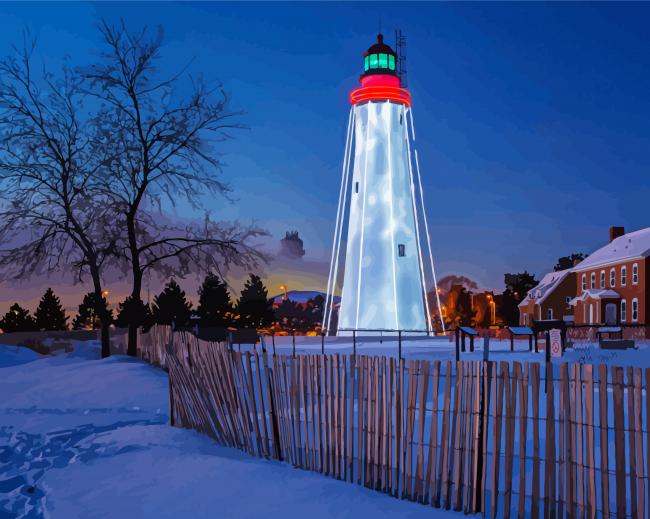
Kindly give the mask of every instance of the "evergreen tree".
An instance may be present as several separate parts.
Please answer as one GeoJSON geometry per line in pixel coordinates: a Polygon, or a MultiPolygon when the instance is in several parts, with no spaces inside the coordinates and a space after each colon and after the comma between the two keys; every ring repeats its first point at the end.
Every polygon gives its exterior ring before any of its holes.
{"type": "Polygon", "coordinates": [[[140,299],[135,300],[129,295],[123,302],[119,303],[118,314],[115,323],[116,326],[122,328],[128,328],[130,324],[137,328],[142,327],[147,331],[154,323],[150,306],[146,304],[140,299]]]}
{"type": "Polygon", "coordinates": [[[154,302],[152,306],[153,317],[156,323],[166,325],[172,325],[176,328],[183,328],[189,326],[192,309],[192,304],[187,301],[185,293],[173,278],[159,295],[154,297],[154,302]]]}
{"type": "Polygon", "coordinates": [[[307,313],[307,325],[312,329],[320,325],[322,326],[322,322],[325,304],[325,298],[320,293],[314,297],[308,300],[306,309],[307,313]]]}
{"type": "Polygon", "coordinates": [[[246,282],[237,305],[237,312],[239,316],[239,320],[238,324],[243,327],[258,328],[264,327],[270,325],[273,321],[274,314],[272,308],[272,301],[268,299],[268,292],[258,275],[250,274],[249,278],[246,282]]]}
{"type": "Polygon", "coordinates": [[[525,271],[522,273],[510,274],[505,274],[504,279],[506,288],[502,295],[501,302],[501,311],[505,324],[509,326],[515,326],[519,324],[519,311],[518,304],[526,297],[527,293],[539,283],[532,274],[525,271]]]}
{"type": "Polygon", "coordinates": [[[110,322],[114,321],[112,310],[109,310],[107,301],[104,297],[98,298],[94,292],[89,292],[84,297],[82,302],[78,308],[78,313],[72,323],[72,328],[76,330],[81,329],[90,329],[95,330],[101,328],[102,320],[100,315],[106,314],[110,322]],[[101,308],[101,312],[97,312],[97,308],[101,308]]]}
{"type": "Polygon", "coordinates": [[[554,267],[554,271],[560,271],[572,268],[585,259],[586,255],[583,253],[572,253],[571,255],[563,257],[558,258],[558,261],[554,267]]]}
{"type": "Polygon", "coordinates": [[[302,329],[305,325],[306,312],[300,304],[287,299],[281,302],[277,307],[274,312],[275,319],[282,328],[288,331],[302,329]]]}
{"type": "Polygon", "coordinates": [[[23,309],[18,303],[14,303],[0,321],[0,329],[5,333],[28,331],[32,331],[36,330],[36,322],[27,309],[23,309]]]}
{"type": "Polygon", "coordinates": [[[199,289],[199,302],[197,312],[200,318],[201,325],[205,327],[224,326],[228,326],[232,321],[233,306],[231,302],[230,294],[226,285],[216,274],[208,273],[199,289]]]}
{"type": "Polygon", "coordinates": [[[56,296],[51,288],[48,288],[43,296],[35,313],[36,327],[40,330],[68,330],[67,322],[68,318],[61,304],[60,299],[56,296]]]}

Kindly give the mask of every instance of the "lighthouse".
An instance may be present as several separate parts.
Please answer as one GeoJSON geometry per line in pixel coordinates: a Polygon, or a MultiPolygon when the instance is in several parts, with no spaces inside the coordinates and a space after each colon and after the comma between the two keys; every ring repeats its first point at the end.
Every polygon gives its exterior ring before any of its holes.
{"type": "Polygon", "coordinates": [[[323,328],[332,334],[332,324],[334,293],[340,289],[341,297],[336,328],[338,334],[345,335],[357,330],[369,333],[382,331],[431,332],[433,328],[432,314],[427,293],[427,286],[434,290],[436,306],[440,309],[420,175],[413,123],[410,92],[401,84],[398,56],[379,33],[376,42],[363,55],[363,72],[360,78],[361,85],[350,93],[350,110],[328,282],[323,328]]]}

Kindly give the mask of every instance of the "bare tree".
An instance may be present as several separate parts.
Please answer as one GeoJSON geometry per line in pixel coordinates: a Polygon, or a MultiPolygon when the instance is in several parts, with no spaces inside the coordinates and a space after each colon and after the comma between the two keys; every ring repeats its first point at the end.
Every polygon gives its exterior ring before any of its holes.
{"type": "MultiPolygon", "coordinates": [[[[131,300],[140,300],[144,274],[150,270],[165,276],[184,276],[194,268],[219,271],[234,265],[251,268],[264,258],[250,242],[265,233],[257,227],[213,221],[207,213],[202,224],[181,225],[161,223],[160,213],[163,203],[175,204],[178,199],[184,199],[195,209],[203,209],[203,195],[228,195],[229,187],[218,178],[222,167],[214,145],[228,138],[228,130],[242,127],[235,119],[239,114],[228,109],[228,97],[221,88],[208,88],[200,81],[193,81],[183,72],[160,80],[157,68],[163,38],[161,29],[152,37],[146,28],[138,33],[128,32],[123,23],[116,27],[103,22],[100,27],[106,46],[99,63],[84,70],[87,91],[103,102],[97,118],[103,136],[102,141],[113,159],[101,179],[104,196],[110,196],[120,216],[118,223],[125,229],[119,255],[128,263],[132,277],[131,300]],[[182,80],[187,80],[187,96],[178,93],[182,80]]],[[[137,324],[129,325],[128,353],[135,356],[137,341],[137,324]]]]}
{"type": "MultiPolygon", "coordinates": [[[[91,127],[79,118],[84,99],[74,74],[64,67],[62,77],[57,79],[45,71],[36,77],[31,63],[34,46],[32,42],[0,62],[0,187],[4,200],[0,207],[0,279],[24,279],[38,272],[72,271],[79,281],[89,273],[98,302],[102,299],[102,273],[116,250],[112,226],[111,207],[101,193],[93,188],[94,178],[107,158],[96,153],[91,127]]],[[[109,319],[103,306],[95,309],[102,318],[101,342],[103,356],[109,356],[109,319]]]]}

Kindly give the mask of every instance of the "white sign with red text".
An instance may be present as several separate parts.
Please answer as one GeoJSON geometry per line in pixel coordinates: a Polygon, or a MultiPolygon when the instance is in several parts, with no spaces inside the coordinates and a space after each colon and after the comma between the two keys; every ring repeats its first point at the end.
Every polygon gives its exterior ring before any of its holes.
{"type": "Polygon", "coordinates": [[[551,355],[553,357],[562,357],[562,348],[561,331],[558,329],[552,329],[549,331],[551,355]]]}

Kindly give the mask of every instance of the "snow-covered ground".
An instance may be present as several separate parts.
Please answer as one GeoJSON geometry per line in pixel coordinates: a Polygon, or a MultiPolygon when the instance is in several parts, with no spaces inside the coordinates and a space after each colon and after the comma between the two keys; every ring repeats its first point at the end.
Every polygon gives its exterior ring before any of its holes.
{"type": "Polygon", "coordinates": [[[397,499],[353,485],[292,468],[288,465],[252,458],[238,451],[220,447],[211,440],[192,431],[173,428],[168,425],[168,393],[167,376],[163,371],[121,355],[100,361],[97,343],[79,343],[73,353],[50,357],[42,357],[22,348],[0,346],[0,519],[20,517],[78,518],[281,517],[307,517],[311,519],[330,517],[456,517],[460,515],[397,499]]]}
{"type": "MultiPolygon", "coordinates": [[[[602,350],[596,342],[576,342],[559,358],[551,358],[554,365],[563,362],[577,362],[585,364],[605,364],[621,366],[650,367],[650,343],[646,341],[641,342],[637,341],[635,349],[621,350],[602,350]]],[[[403,337],[402,342],[402,357],[408,359],[441,360],[455,360],[455,344],[446,337],[403,337]]],[[[515,340],[514,352],[510,352],[510,341],[490,339],[489,344],[488,360],[493,361],[545,362],[545,355],[542,349],[537,353],[529,351],[529,344],[527,340],[515,340]]],[[[356,353],[360,355],[375,355],[398,356],[398,342],[395,336],[388,337],[361,337],[356,340],[356,353]]],[[[295,354],[320,354],[322,346],[321,337],[295,336],[295,354]]],[[[325,342],[325,353],[351,354],[353,350],[352,337],[326,337],[325,342]]],[[[476,338],[474,352],[469,352],[469,339],[466,340],[466,352],[461,352],[461,360],[484,360],[484,338],[476,338]]],[[[276,353],[291,354],[293,350],[293,338],[288,336],[274,338],[276,353]]],[[[269,353],[273,350],[271,338],[265,337],[264,343],[269,353]]],[[[241,351],[252,351],[252,345],[241,345],[241,351]]],[[[544,347],[540,340],[539,347],[544,347]]]]}

